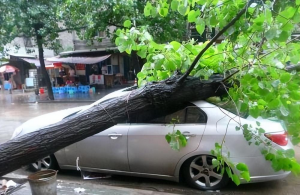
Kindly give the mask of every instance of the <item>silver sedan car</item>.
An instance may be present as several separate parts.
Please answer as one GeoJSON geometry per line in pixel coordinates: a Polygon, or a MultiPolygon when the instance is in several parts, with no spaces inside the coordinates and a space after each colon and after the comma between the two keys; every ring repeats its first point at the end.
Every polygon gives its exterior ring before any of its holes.
{"type": "MultiPolygon", "coordinates": [[[[31,165],[34,169],[44,168],[77,169],[76,159],[79,159],[78,164],[83,171],[97,172],[113,174],[118,174],[178,181],[182,177],[190,186],[204,190],[213,190],[221,188],[228,183],[229,179],[226,174],[221,175],[220,170],[216,168],[212,165],[212,161],[215,157],[211,154],[211,150],[214,149],[216,142],[221,143],[225,133],[227,133],[223,150],[224,156],[230,151],[230,160],[234,163],[242,162],[247,164],[251,175],[251,182],[258,182],[267,181],[284,178],[291,172],[275,172],[271,167],[270,162],[266,161],[261,153],[261,148],[253,144],[249,146],[243,135],[243,131],[236,131],[237,121],[242,124],[250,124],[255,128],[257,125],[256,121],[260,121],[260,127],[267,131],[262,135],[264,139],[269,138],[275,148],[285,150],[293,148],[292,144],[288,139],[285,131],[280,123],[263,119],[256,119],[249,117],[241,118],[234,114],[213,104],[203,101],[194,101],[186,104],[186,107],[166,116],[157,118],[149,121],[141,121],[137,118],[130,121],[121,121],[116,125],[102,132],[85,139],[60,150],[53,154],[31,165]],[[187,146],[177,151],[173,150],[165,139],[165,135],[172,131],[173,127],[169,125],[172,118],[178,118],[179,122],[176,126],[188,140],[187,146]],[[272,140],[272,135],[276,138],[272,140]]],[[[20,136],[30,132],[36,131],[40,128],[58,122],[71,115],[78,114],[92,106],[108,99],[129,93],[129,90],[119,90],[108,95],[89,106],[73,108],[51,113],[34,118],[26,122],[15,130],[12,138],[20,136]]],[[[232,169],[234,173],[238,174],[238,170],[232,169]]],[[[247,183],[245,180],[241,179],[241,183],[247,183]]]]}

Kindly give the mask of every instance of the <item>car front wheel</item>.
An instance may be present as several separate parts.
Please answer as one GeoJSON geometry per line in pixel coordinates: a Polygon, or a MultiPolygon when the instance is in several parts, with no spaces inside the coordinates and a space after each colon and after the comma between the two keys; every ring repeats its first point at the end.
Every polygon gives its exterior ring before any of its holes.
{"type": "Polygon", "coordinates": [[[42,170],[51,169],[57,170],[59,168],[58,165],[58,164],[54,155],[51,155],[47,156],[42,159],[30,164],[29,166],[32,171],[38,171],[42,170]]]}
{"type": "Polygon", "coordinates": [[[222,176],[221,172],[221,168],[217,169],[219,168],[213,166],[212,161],[215,157],[208,155],[200,155],[202,156],[197,156],[186,161],[183,166],[183,175],[186,182],[192,187],[202,190],[215,190],[219,189],[223,187],[227,184],[229,180],[229,179],[225,172],[222,176]]]}

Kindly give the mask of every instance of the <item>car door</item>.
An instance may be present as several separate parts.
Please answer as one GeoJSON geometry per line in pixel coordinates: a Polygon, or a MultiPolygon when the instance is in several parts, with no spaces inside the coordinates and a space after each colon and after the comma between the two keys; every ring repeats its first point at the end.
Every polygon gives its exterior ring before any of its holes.
{"type": "Polygon", "coordinates": [[[207,119],[206,115],[200,108],[193,106],[189,106],[172,114],[149,121],[136,121],[139,123],[131,123],[128,135],[128,156],[130,168],[130,171],[134,172],[167,175],[172,176],[174,173],[176,165],[181,158],[187,154],[197,149],[205,128],[207,119]],[[179,123],[175,125],[175,130],[180,130],[185,135],[188,140],[187,146],[177,151],[173,150],[167,142],[165,137],[168,133],[173,131],[173,126],[169,124],[172,118],[176,118],[179,119],[179,123]]]}
{"type": "Polygon", "coordinates": [[[116,170],[125,171],[129,171],[127,152],[127,136],[130,123],[120,123],[104,131],[87,138],[77,143],[72,149],[77,151],[75,152],[65,150],[66,152],[67,158],[71,158],[74,159],[74,155],[79,155],[79,166],[82,167],[101,169],[116,170]]]}

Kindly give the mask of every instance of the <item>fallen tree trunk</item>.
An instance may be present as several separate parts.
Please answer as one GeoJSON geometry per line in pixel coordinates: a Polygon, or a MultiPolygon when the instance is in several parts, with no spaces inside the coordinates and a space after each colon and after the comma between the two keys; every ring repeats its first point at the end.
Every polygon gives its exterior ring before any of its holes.
{"type": "Polygon", "coordinates": [[[179,77],[178,75],[161,82],[148,84],[144,87],[132,91],[127,95],[111,99],[90,108],[83,113],[72,116],[52,125],[14,139],[0,145],[0,175],[4,175],[21,167],[29,164],[50,154],[52,154],[60,149],[104,130],[116,124],[116,120],[120,118],[124,119],[137,116],[149,119],[155,118],[160,115],[172,112],[176,107],[180,107],[184,102],[203,99],[225,92],[221,90],[220,79],[216,79],[204,82],[201,81],[197,78],[188,78],[182,83],[178,82],[179,77]]]}

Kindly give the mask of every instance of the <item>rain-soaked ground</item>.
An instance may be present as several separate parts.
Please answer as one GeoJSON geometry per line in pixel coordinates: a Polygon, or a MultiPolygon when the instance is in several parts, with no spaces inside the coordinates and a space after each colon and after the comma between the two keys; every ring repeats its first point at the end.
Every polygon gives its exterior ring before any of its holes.
{"type": "MultiPolygon", "coordinates": [[[[84,194],[161,194],[164,192],[178,194],[201,194],[205,193],[214,194],[278,194],[289,194],[296,195],[300,194],[300,178],[290,174],[287,178],[275,181],[262,183],[242,185],[237,187],[232,183],[220,191],[206,192],[195,190],[190,188],[183,183],[178,183],[154,179],[141,178],[125,176],[120,176],[114,175],[110,178],[93,180],[83,180],[79,171],[60,171],[58,175],[58,188],[59,194],[75,194],[74,189],[80,187],[87,189],[84,194]],[[146,191],[137,191],[140,190],[148,190],[146,191]]],[[[34,93],[19,93],[9,94],[6,90],[5,93],[0,91],[0,144],[8,140],[9,140],[15,128],[31,118],[47,113],[63,109],[90,104],[88,102],[56,103],[26,103],[29,102],[35,102],[36,98],[34,93]]],[[[17,178],[27,177],[31,172],[24,168],[22,168],[8,175],[17,178]]],[[[15,194],[30,194],[29,188],[27,183],[27,188],[24,188],[15,194]]],[[[300,146],[295,147],[296,157],[300,162],[300,146]]]]}

